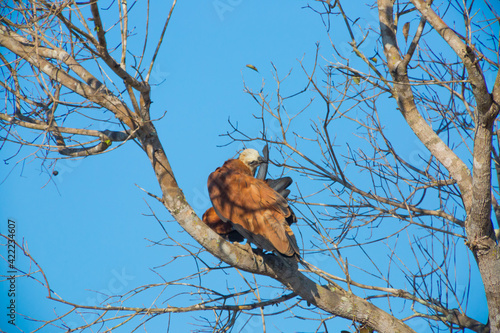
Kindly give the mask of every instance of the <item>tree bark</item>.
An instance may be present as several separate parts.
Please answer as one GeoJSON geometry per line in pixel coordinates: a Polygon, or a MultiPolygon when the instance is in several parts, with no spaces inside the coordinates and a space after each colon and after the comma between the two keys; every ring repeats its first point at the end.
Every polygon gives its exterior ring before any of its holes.
{"type": "Polygon", "coordinates": [[[415,134],[437,160],[446,167],[452,177],[456,180],[462,194],[462,197],[466,210],[470,210],[471,202],[472,178],[469,170],[465,164],[440,138],[420,114],[415,103],[414,97],[408,77],[405,63],[401,57],[397,43],[393,17],[393,8],[392,1],[388,0],[379,0],[378,3],[380,26],[384,51],[388,64],[389,70],[394,81],[394,85],[392,93],[398,104],[399,109],[409,126],[415,134]]]}
{"type": "Polygon", "coordinates": [[[465,228],[468,239],[468,245],[477,261],[483,282],[488,303],[491,332],[500,332],[500,253],[499,248],[495,241],[491,218],[491,162],[493,123],[498,113],[498,101],[494,104],[488,91],[481,70],[475,59],[473,50],[464,44],[460,39],[442,20],[430,7],[429,2],[418,0],[411,0],[421,14],[454,50],[463,62],[468,74],[477,104],[475,112],[476,129],[474,138],[473,161],[473,177],[463,161],[445,144],[425,121],[418,111],[414,101],[406,66],[401,66],[402,62],[396,38],[396,27],[394,26],[392,1],[387,0],[379,0],[379,17],[384,50],[390,71],[394,81],[394,94],[401,111],[407,122],[414,132],[430,151],[446,168],[457,182],[459,187],[467,216],[465,228]]]}

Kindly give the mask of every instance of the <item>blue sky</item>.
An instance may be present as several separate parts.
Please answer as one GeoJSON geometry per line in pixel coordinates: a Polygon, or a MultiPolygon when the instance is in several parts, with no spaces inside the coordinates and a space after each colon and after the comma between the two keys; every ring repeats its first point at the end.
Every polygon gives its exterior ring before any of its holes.
{"type": "MultiPolygon", "coordinates": [[[[272,61],[283,78],[292,68],[291,77],[282,89],[289,94],[300,90],[306,82],[299,63],[300,58],[307,69],[312,68],[317,42],[321,42],[321,55],[326,58],[333,56],[327,34],[318,15],[303,7],[307,2],[271,1],[220,1],[178,2],[151,77],[152,91],[152,119],[166,113],[156,126],[178,181],[189,202],[200,216],[210,206],[206,188],[206,180],[210,172],[243,147],[240,143],[223,146],[229,142],[228,138],[219,136],[231,130],[228,119],[238,124],[240,129],[257,137],[262,125],[251,115],[259,112],[259,107],[243,89],[243,79],[249,87],[258,90],[264,78],[267,91],[273,92],[272,61]],[[259,73],[247,68],[247,63],[257,66],[259,73]]],[[[118,294],[148,283],[160,283],[161,279],[150,269],[162,265],[183,252],[174,247],[152,246],[148,240],[158,241],[164,238],[163,229],[151,215],[150,206],[176,240],[188,244],[194,242],[172,219],[161,206],[135,185],[160,196],[158,184],[146,155],[134,143],[130,143],[109,153],[80,160],[62,160],[57,163],[58,176],[50,180],[38,161],[28,157],[23,163],[15,163],[33,151],[28,148],[0,166],[0,232],[5,232],[7,218],[15,219],[17,242],[24,242],[32,255],[43,269],[54,291],[71,302],[93,305],[103,300],[98,292],[118,294]]],[[[51,318],[55,313],[67,312],[67,307],[44,300],[44,290],[34,282],[24,279],[18,281],[18,312],[37,318],[51,318]]],[[[299,320],[283,321],[291,313],[267,318],[268,331],[314,331],[318,324],[299,320]]],[[[158,270],[169,280],[180,278],[199,269],[194,260],[179,261],[158,270]]],[[[388,132],[395,138],[403,138],[395,144],[406,142],[406,157],[426,152],[404,125],[388,132]]],[[[171,317],[171,333],[197,329],[194,325],[204,314],[199,311],[171,317]]],[[[170,3],[163,3],[154,6],[151,22],[151,48],[170,8],[170,3]]],[[[348,48],[344,25],[341,21],[332,23],[332,35],[339,48],[354,64],[358,61],[348,48]]],[[[354,4],[344,8],[349,15],[364,16],[360,24],[379,28],[367,5],[354,4]]],[[[207,284],[221,288],[239,279],[239,275],[233,272],[226,275],[219,273],[205,277],[207,284]]],[[[355,127],[342,127],[336,131],[340,148],[345,153],[345,142],[357,142],[355,127]]],[[[150,332],[165,331],[168,314],[151,321],[147,326],[150,332]]],[[[142,47],[142,21],[134,21],[130,28],[138,33],[131,48],[142,47]]],[[[368,39],[362,49],[371,57],[374,53],[375,39],[368,39]]],[[[7,144],[1,151],[2,160],[13,155],[17,148],[7,144]]],[[[260,317],[256,317],[243,329],[261,331],[260,317]]],[[[39,325],[19,318],[19,326],[28,332],[39,325]]],[[[349,323],[332,321],[329,328],[339,330],[349,328],[349,323]]],[[[149,306],[153,293],[139,298],[137,306],[149,306]]],[[[485,322],[484,309],[479,306],[473,312],[475,318],[485,322]]],[[[290,106],[290,113],[298,112],[307,102],[299,98],[299,103],[290,106]]],[[[191,304],[188,296],[167,304],[181,306],[191,304]]],[[[387,112],[388,119],[399,116],[393,101],[387,112]]],[[[308,132],[310,115],[302,113],[304,132],[308,132]]],[[[484,304],[481,288],[475,288],[478,295],[471,301],[484,304]]],[[[282,171],[271,167],[271,175],[278,175],[282,171]]],[[[262,148],[259,143],[250,143],[249,147],[262,148]]],[[[311,237],[310,232],[304,230],[303,237],[311,237]]],[[[24,263],[22,256],[18,255],[18,262],[24,263]]],[[[140,12],[144,9],[138,4],[136,10],[140,12]]],[[[274,296],[271,291],[262,297],[274,296]]],[[[272,283],[269,279],[263,278],[264,283],[272,283]]],[[[241,287],[241,280],[233,283],[241,287]]],[[[315,259],[321,264],[321,257],[315,259]]]]}

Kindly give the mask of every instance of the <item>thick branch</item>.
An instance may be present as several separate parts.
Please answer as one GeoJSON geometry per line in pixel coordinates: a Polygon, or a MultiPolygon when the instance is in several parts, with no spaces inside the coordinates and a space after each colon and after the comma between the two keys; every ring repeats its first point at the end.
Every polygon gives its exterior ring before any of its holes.
{"type": "Polygon", "coordinates": [[[465,164],[440,138],[420,114],[414,101],[414,97],[408,77],[406,67],[404,67],[397,45],[395,33],[391,27],[393,26],[393,14],[392,1],[386,0],[378,0],[380,26],[384,50],[388,62],[388,66],[394,81],[393,95],[397,100],[400,111],[410,127],[420,140],[438,160],[442,164],[446,167],[450,174],[457,182],[462,194],[462,198],[466,211],[470,212],[472,200],[472,178],[469,170],[465,164]]]}
{"type": "Polygon", "coordinates": [[[448,170],[459,186],[467,215],[465,227],[468,239],[468,245],[474,254],[477,261],[485,289],[488,304],[490,324],[494,331],[500,331],[500,277],[498,273],[500,268],[500,260],[491,222],[491,148],[493,121],[499,110],[498,105],[493,103],[491,96],[488,92],[479,61],[476,58],[472,45],[466,45],[453,30],[448,27],[443,21],[430,7],[430,2],[419,0],[411,0],[422,15],[451,47],[462,61],[467,71],[476,103],[475,117],[476,125],[474,139],[473,162],[473,179],[464,163],[442,141],[420,115],[416,107],[407,74],[407,68],[401,62],[394,32],[391,28],[393,23],[392,2],[388,0],[379,0],[379,15],[384,49],[390,70],[395,82],[395,93],[400,109],[408,123],[419,138],[431,152],[448,170]]]}

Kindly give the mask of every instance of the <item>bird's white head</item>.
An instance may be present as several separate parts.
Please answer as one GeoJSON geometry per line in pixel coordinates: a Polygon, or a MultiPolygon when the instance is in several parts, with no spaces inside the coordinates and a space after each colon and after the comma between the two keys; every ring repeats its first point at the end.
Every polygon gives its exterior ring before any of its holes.
{"type": "Polygon", "coordinates": [[[253,175],[254,175],[257,168],[264,160],[259,154],[257,150],[253,149],[246,149],[239,155],[238,159],[242,161],[243,163],[249,167],[253,175]]]}

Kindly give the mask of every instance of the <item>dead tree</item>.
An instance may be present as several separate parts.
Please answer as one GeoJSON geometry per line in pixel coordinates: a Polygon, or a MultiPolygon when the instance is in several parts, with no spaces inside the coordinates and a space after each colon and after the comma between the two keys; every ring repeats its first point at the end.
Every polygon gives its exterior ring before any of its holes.
{"type": "MultiPolygon", "coordinates": [[[[262,88],[246,90],[260,106],[257,116],[263,124],[263,131],[254,135],[235,130],[227,134],[237,141],[258,140],[271,144],[274,163],[290,173],[298,185],[294,205],[301,217],[301,225],[315,234],[304,242],[303,261],[297,268],[276,255],[255,253],[223,240],[200,221],[180,190],[151,115],[150,75],[176,4],[174,0],[159,39],[152,48],[147,36],[139,54],[130,45],[129,21],[137,19],[127,1],[121,0],[104,9],[95,1],[81,3],[70,1],[41,1],[13,2],[1,9],[0,45],[9,52],[0,55],[2,76],[0,84],[6,103],[0,114],[3,143],[35,147],[37,156],[44,160],[49,171],[55,168],[54,156],[75,157],[98,155],[137,142],[145,152],[156,175],[162,194],[149,194],[161,202],[175,220],[207,251],[228,267],[278,280],[286,292],[270,300],[261,300],[253,288],[244,295],[255,294],[256,302],[238,305],[239,293],[225,293],[198,285],[171,281],[161,285],[148,285],[120,296],[120,300],[155,287],[176,286],[199,291],[201,302],[183,307],[146,308],[122,305],[85,306],[60,298],[49,286],[41,268],[27,273],[43,283],[51,300],[68,305],[71,311],[44,324],[60,328],[65,316],[74,311],[91,310],[99,314],[96,320],[74,329],[102,326],[113,329],[127,324],[130,319],[141,316],[142,324],[161,314],[195,311],[215,311],[214,320],[208,324],[220,332],[232,328],[240,313],[293,300],[295,306],[317,317],[327,314],[328,319],[317,319],[321,325],[335,316],[352,320],[356,329],[367,328],[382,332],[413,332],[408,324],[420,318],[432,327],[481,332],[500,332],[500,255],[490,213],[497,212],[498,181],[490,174],[500,161],[494,143],[500,84],[498,73],[498,14],[487,0],[479,8],[473,2],[431,3],[418,0],[407,2],[379,1],[372,9],[378,13],[379,27],[369,27],[345,12],[342,1],[318,1],[308,9],[317,12],[329,32],[330,25],[343,23],[358,62],[354,66],[332,34],[329,53],[317,54],[312,73],[301,63],[306,78],[303,91],[287,92],[285,86],[290,77],[283,78],[275,70],[276,91],[271,94],[262,88]],[[465,250],[473,254],[472,268],[480,272],[487,298],[489,323],[481,323],[466,314],[467,292],[458,290],[455,261],[465,250]],[[389,129],[405,123],[426,150],[410,159],[404,154],[404,146],[389,129]],[[461,13],[465,34],[459,33],[447,23],[447,8],[461,13]],[[387,249],[384,264],[369,254],[373,245],[387,249]],[[375,55],[367,56],[361,45],[370,38],[376,46],[375,55]],[[355,134],[345,142],[337,137],[341,130],[351,128],[355,134]],[[305,121],[310,121],[311,131],[293,131],[305,121]],[[434,51],[434,44],[451,49],[448,53],[434,51]],[[487,71],[496,72],[494,82],[484,78],[487,71]],[[103,12],[116,20],[103,24],[103,12]],[[334,266],[341,269],[342,275],[331,273],[334,266]],[[368,275],[379,281],[366,283],[368,275]],[[310,258],[322,258],[319,265],[310,258]],[[99,117],[94,110],[104,110],[99,117]]],[[[208,274],[223,266],[209,266],[192,275],[208,274]]],[[[149,26],[149,7],[142,20],[149,26]]],[[[190,256],[198,257],[198,253],[184,248],[190,256]]],[[[254,288],[264,285],[254,277],[254,288]]],[[[26,256],[36,258],[20,245],[26,256]]]]}

